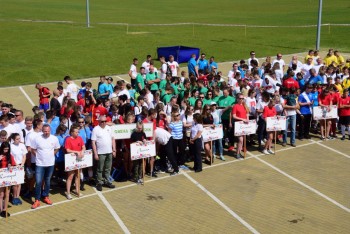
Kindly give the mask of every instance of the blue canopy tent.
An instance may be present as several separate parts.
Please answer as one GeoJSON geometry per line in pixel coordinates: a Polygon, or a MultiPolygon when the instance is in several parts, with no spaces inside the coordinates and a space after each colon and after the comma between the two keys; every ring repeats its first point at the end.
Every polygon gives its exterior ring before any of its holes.
{"type": "Polygon", "coordinates": [[[178,62],[179,64],[182,63],[187,63],[190,59],[192,54],[196,54],[196,58],[199,58],[200,50],[199,48],[190,47],[180,46],[173,46],[169,47],[159,47],[157,48],[158,60],[163,55],[168,62],[169,55],[173,55],[174,56],[174,60],[178,62]]]}

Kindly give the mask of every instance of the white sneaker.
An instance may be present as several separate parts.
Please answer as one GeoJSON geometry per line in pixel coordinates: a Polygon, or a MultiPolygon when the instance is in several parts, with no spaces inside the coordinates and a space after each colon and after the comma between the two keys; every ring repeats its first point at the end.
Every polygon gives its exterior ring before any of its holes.
{"type": "Polygon", "coordinates": [[[266,150],[268,151],[268,153],[273,154],[275,153],[270,150],[266,150]]]}
{"type": "Polygon", "coordinates": [[[70,193],[65,192],[66,197],[68,200],[72,200],[72,197],[70,193]]]}
{"type": "Polygon", "coordinates": [[[269,155],[270,154],[265,148],[262,153],[266,154],[264,155],[269,155]]]}

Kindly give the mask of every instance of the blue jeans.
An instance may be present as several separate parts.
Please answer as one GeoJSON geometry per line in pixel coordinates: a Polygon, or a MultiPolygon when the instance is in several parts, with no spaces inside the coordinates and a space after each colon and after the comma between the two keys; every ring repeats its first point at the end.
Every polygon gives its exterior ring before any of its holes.
{"type": "Polygon", "coordinates": [[[50,184],[51,177],[53,173],[54,169],[54,166],[55,165],[46,167],[36,165],[35,176],[36,180],[35,191],[35,198],[36,200],[40,200],[41,197],[45,197],[49,196],[50,184]],[[42,184],[44,180],[44,190],[42,193],[42,184]]]}
{"type": "Polygon", "coordinates": [[[291,134],[290,139],[291,137],[291,144],[295,144],[296,125],[296,115],[291,115],[293,116],[286,116],[286,129],[287,130],[283,131],[283,143],[287,143],[287,140],[288,126],[290,123],[291,134]]]}
{"type": "Polygon", "coordinates": [[[212,152],[215,156],[216,150],[217,146],[218,148],[218,149],[220,156],[223,156],[223,150],[222,139],[217,139],[219,140],[214,140],[212,143],[212,152]]]}

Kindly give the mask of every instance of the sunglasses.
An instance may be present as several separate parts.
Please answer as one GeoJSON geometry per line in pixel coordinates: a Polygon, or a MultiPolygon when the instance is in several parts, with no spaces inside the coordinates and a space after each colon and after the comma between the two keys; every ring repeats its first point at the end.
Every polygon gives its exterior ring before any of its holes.
{"type": "Polygon", "coordinates": [[[173,116],[175,117],[179,117],[181,115],[179,114],[175,115],[173,116]]]}
{"type": "Polygon", "coordinates": [[[86,123],[84,121],[80,121],[77,123],[86,123]]]}
{"type": "Polygon", "coordinates": [[[207,111],[211,109],[206,109],[207,111]]]}
{"type": "Polygon", "coordinates": [[[106,123],[108,121],[100,121],[100,123],[106,123]]]}
{"type": "Polygon", "coordinates": [[[204,97],[200,97],[198,98],[204,99],[204,97]]]}
{"type": "Polygon", "coordinates": [[[240,100],[244,100],[244,98],[237,98],[240,100]]]}

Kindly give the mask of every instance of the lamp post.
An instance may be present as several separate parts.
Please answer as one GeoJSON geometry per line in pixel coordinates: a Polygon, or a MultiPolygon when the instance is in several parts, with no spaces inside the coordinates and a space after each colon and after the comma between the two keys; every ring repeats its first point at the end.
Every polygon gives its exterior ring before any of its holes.
{"type": "Polygon", "coordinates": [[[86,22],[88,29],[90,27],[90,23],[89,10],[89,0],[86,0],[86,22]]]}
{"type": "Polygon", "coordinates": [[[319,0],[319,4],[318,17],[317,32],[316,45],[316,49],[319,50],[320,46],[320,39],[321,25],[322,9],[322,0],[319,0]]]}

